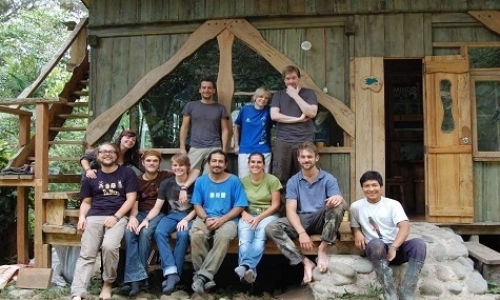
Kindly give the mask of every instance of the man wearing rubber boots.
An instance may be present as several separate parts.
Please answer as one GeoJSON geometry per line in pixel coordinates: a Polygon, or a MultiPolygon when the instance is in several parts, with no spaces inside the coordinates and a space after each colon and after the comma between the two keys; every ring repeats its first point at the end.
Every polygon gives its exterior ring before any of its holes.
{"type": "Polygon", "coordinates": [[[422,239],[418,238],[407,240],[410,232],[410,226],[408,218],[399,202],[382,196],[381,191],[383,184],[382,176],[377,171],[367,171],[360,177],[360,183],[365,197],[353,203],[350,208],[351,218],[351,229],[353,233],[356,247],[365,251],[367,257],[374,265],[377,278],[383,289],[384,299],[389,300],[404,300],[415,299],[414,296],[418,281],[418,278],[426,256],[426,244],[422,239]],[[398,265],[408,262],[404,276],[397,292],[393,280],[393,273],[390,264],[398,265]]]}

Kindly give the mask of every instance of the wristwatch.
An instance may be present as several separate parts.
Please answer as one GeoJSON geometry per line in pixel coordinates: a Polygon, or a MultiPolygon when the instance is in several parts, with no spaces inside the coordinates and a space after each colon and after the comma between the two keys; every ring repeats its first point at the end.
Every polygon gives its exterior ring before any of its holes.
{"type": "Polygon", "coordinates": [[[392,249],[395,251],[398,251],[398,248],[394,246],[392,246],[392,245],[387,248],[392,249]]]}
{"type": "Polygon", "coordinates": [[[117,222],[119,222],[121,218],[116,215],[114,215],[114,219],[115,218],[117,222]]]}
{"type": "Polygon", "coordinates": [[[208,217],[206,215],[204,218],[199,218],[205,223],[208,217]]]}

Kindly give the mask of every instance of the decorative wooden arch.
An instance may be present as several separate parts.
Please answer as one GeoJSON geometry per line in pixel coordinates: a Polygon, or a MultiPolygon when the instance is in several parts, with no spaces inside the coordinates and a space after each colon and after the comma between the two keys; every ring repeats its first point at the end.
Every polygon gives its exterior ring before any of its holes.
{"type": "MultiPolygon", "coordinates": [[[[217,82],[219,87],[218,94],[219,100],[229,111],[234,90],[234,83],[232,71],[232,50],[234,38],[238,38],[268,61],[273,67],[280,71],[288,65],[295,65],[293,61],[267,43],[258,30],[244,19],[229,19],[225,20],[208,21],[203,24],[194,32],[190,36],[180,49],[168,61],[147,73],[123,98],[90,123],[86,131],[86,140],[89,145],[95,144],[98,140],[111,126],[115,120],[135,104],[159,81],[165,76],[169,74],[184,60],[191,55],[203,45],[210,40],[217,37],[220,53],[219,75],[217,82]]],[[[354,138],[355,134],[355,113],[339,100],[324,93],[316,84],[308,73],[301,68],[301,81],[305,87],[313,89],[317,94],[319,103],[331,112],[340,127],[350,136],[354,138]]]]}

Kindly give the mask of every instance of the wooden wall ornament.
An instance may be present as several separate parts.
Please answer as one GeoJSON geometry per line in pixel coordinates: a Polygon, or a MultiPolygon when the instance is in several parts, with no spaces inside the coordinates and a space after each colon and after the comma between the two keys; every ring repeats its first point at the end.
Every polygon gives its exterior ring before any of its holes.
{"type": "MultiPolygon", "coordinates": [[[[194,31],[178,52],[166,62],[147,73],[124,97],[101,114],[88,125],[86,132],[86,141],[88,145],[94,145],[103,134],[108,131],[114,122],[119,117],[139,101],[156,83],[169,74],[185,59],[192,54],[208,41],[222,34],[219,43],[226,43],[232,39],[230,33],[241,40],[270,63],[276,69],[280,72],[286,65],[296,65],[292,60],[273,47],[265,40],[257,29],[244,19],[229,19],[222,20],[207,21],[194,31]]],[[[355,137],[355,113],[341,101],[323,92],[306,71],[299,67],[301,74],[301,81],[305,86],[316,91],[318,102],[331,112],[340,127],[351,137],[355,137]]],[[[226,59],[221,55],[221,62],[228,68],[222,60],[226,59]]],[[[224,78],[224,82],[233,82],[227,78],[224,78]]]]}
{"type": "Polygon", "coordinates": [[[361,82],[360,84],[362,89],[367,89],[371,90],[376,93],[379,93],[381,90],[384,82],[375,76],[365,76],[367,77],[363,77],[361,82]]]}
{"type": "Polygon", "coordinates": [[[469,11],[468,13],[491,30],[496,33],[500,35],[500,11],[469,11]]]}

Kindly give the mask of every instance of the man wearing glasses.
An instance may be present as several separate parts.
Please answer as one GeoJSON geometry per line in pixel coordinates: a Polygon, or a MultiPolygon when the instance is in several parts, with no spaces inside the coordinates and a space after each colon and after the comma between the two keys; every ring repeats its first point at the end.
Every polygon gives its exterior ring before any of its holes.
{"type": "Polygon", "coordinates": [[[88,295],[86,289],[92,276],[97,254],[100,248],[103,262],[102,271],[103,286],[99,298],[104,299],[111,299],[111,293],[112,283],[116,280],[120,244],[124,234],[124,230],[127,223],[126,215],[135,203],[139,189],[137,177],[132,169],[117,164],[119,148],[111,143],[104,143],[98,148],[97,159],[101,167],[96,173],[96,178],[83,178],[81,186],[80,195],[82,199],[77,229],[83,232],[81,240],[81,250],[75,269],[74,277],[71,288],[72,300],[80,300],[88,295]]]}

